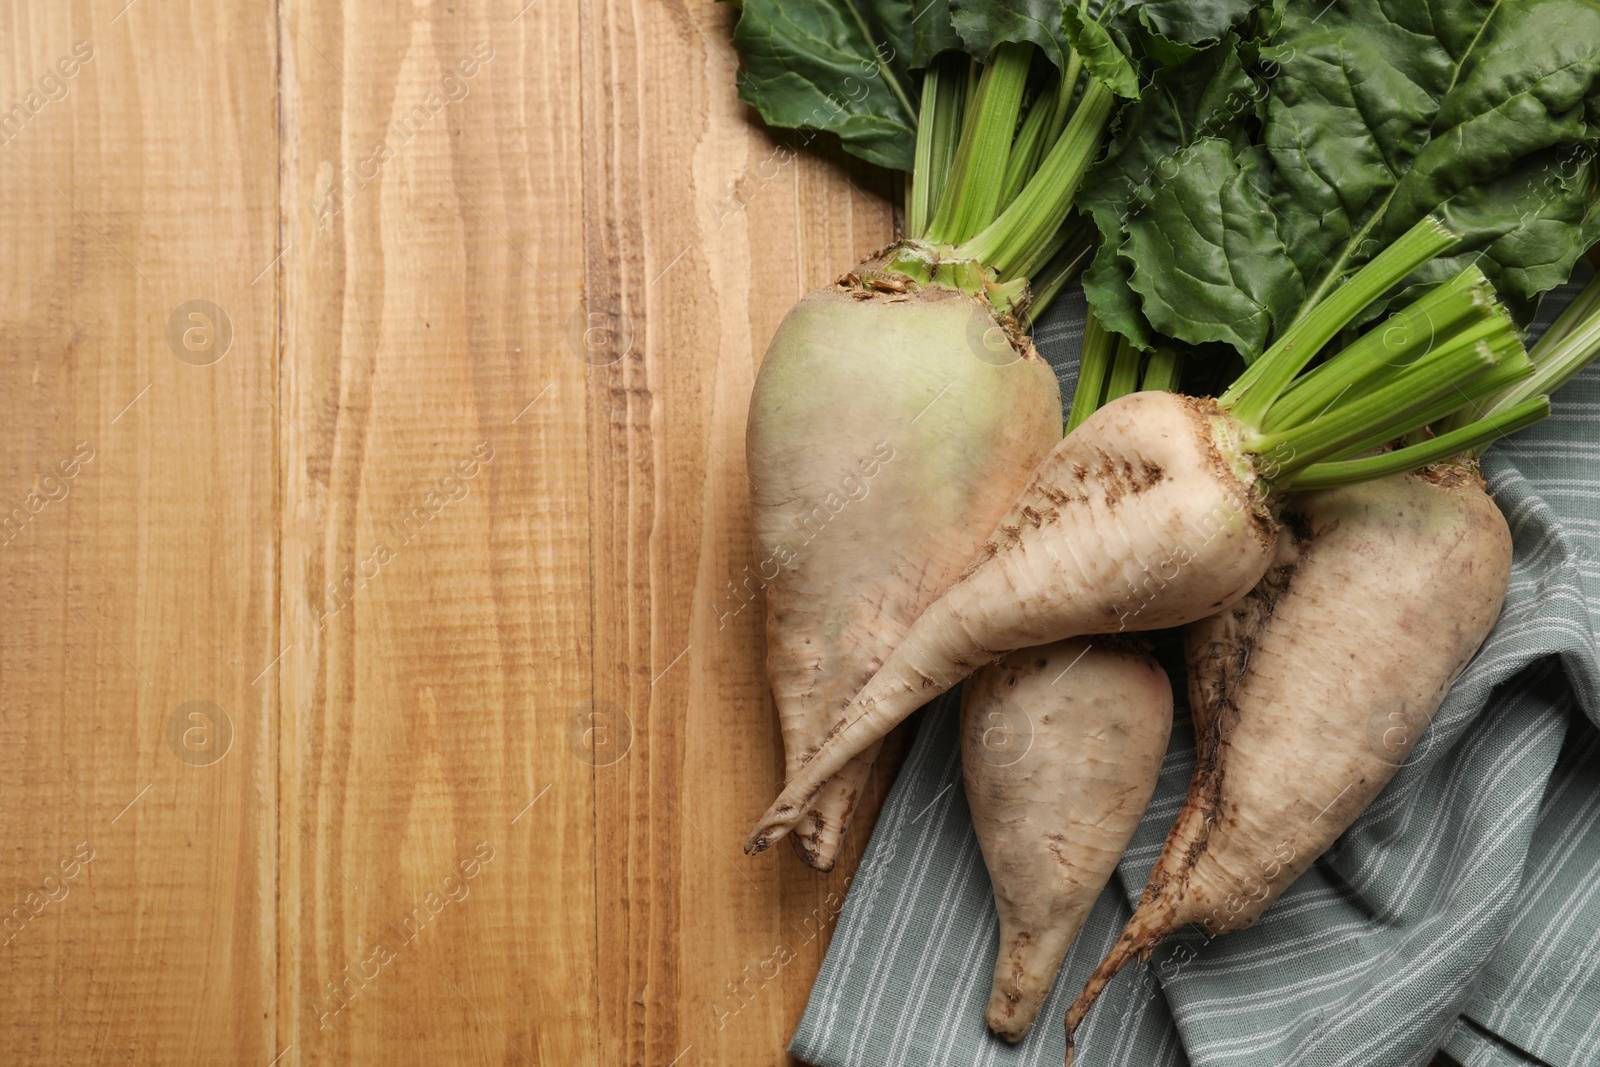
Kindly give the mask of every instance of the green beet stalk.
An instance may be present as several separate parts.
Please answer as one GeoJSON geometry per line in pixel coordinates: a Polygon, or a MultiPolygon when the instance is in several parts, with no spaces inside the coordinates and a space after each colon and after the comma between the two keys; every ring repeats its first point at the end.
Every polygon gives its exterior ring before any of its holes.
{"type": "Polygon", "coordinates": [[[1055,105],[1054,94],[1041,94],[1028,111],[1009,154],[999,205],[1002,209],[1012,203],[1035,172],[1042,154],[1055,105]]]}
{"type": "Polygon", "coordinates": [[[1276,457],[1275,469],[1288,473],[1376,436],[1383,440],[1402,435],[1426,423],[1431,400],[1456,388],[1460,382],[1494,365],[1498,355],[1487,345],[1462,346],[1437,359],[1412,367],[1394,377],[1386,386],[1349,403],[1338,406],[1305,424],[1272,434],[1256,434],[1245,437],[1246,451],[1276,457]]]}
{"type": "Polygon", "coordinates": [[[1479,455],[1497,440],[1539,421],[1550,413],[1549,395],[1600,355],[1600,280],[1599,276],[1587,285],[1530,352],[1523,354],[1502,308],[1494,308],[1490,321],[1507,323],[1486,343],[1498,347],[1501,358],[1496,365],[1435,396],[1423,412],[1433,424],[1449,415],[1437,434],[1381,454],[1350,458],[1385,441],[1374,432],[1331,458],[1305,466],[1282,483],[1295,490],[1327,488],[1395,474],[1461,455],[1479,455]]]}
{"type": "Polygon", "coordinates": [[[1107,379],[1105,395],[1103,403],[1108,403],[1139,390],[1142,352],[1133,346],[1126,337],[1120,337],[1117,342],[1117,346],[1110,373],[1107,379]]]}
{"type": "Polygon", "coordinates": [[[1492,415],[1506,411],[1537,395],[1550,393],[1561,387],[1600,354],[1600,275],[1596,275],[1529,354],[1535,370],[1531,377],[1493,398],[1486,412],[1492,415]]]}
{"type": "Polygon", "coordinates": [[[1182,360],[1181,353],[1169,346],[1163,346],[1151,352],[1140,388],[1147,391],[1175,391],[1180,381],[1182,360]]]}
{"type": "MultiPolygon", "coordinates": [[[[1433,424],[1457,411],[1471,411],[1471,417],[1462,420],[1462,424],[1473,421],[1480,415],[1477,409],[1484,398],[1509,385],[1525,378],[1532,373],[1532,365],[1520,348],[1520,342],[1514,337],[1492,348],[1497,349],[1493,357],[1499,361],[1488,368],[1428,398],[1417,408],[1411,421],[1420,427],[1407,438],[1409,444],[1420,444],[1428,440],[1428,434],[1421,428],[1433,424]]],[[[1324,460],[1341,460],[1353,458],[1389,442],[1392,436],[1380,422],[1363,437],[1348,442],[1336,452],[1326,455],[1324,460]]]]}
{"type": "Polygon", "coordinates": [[[1523,401],[1494,415],[1427,441],[1383,454],[1352,460],[1311,464],[1289,481],[1287,487],[1297,491],[1329,488],[1386,477],[1416,469],[1466,453],[1478,453],[1498,439],[1548,417],[1550,409],[1549,397],[1537,396],[1523,401]]]}
{"type": "Polygon", "coordinates": [[[1258,457],[1258,472],[1277,489],[1290,484],[1309,466],[1344,458],[1388,440],[1417,433],[1449,412],[1527,376],[1531,366],[1507,315],[1492,304],[1484,305],[1480,275],[1470,267],[1425,300],[1401,325],[1429,322],[1443,339],[1423,345],[1403,338],[1397,359],[1386,358],[1392,323],[1378,324],[1312,372],[1303,369],[1361,312],[1428,259],[1449,249],[1458,238],[1435,219],[1425,218],[1299,318],[1217,401],[1239,426],[1243,450],[1258,457]]]}
{"type": "Polygon", "coordinates": [[[1031,300],[1027,308],[1029,317],[1036,320],[1087,262],[1095,247],[1093,236],[1088,227],[1079,222],[1069,221],[1062,229],[1060,247],[1044,266],[1030,278],[1031,300]]]}
{"type": "Polygon", "coordinates": [[[952,169],[926,236],[937,244],[960,244],[991,222],[998,211],[1007,165],[1033,51],[1032,44],[1005,44],[998,47],[991,62],[984,67],[963,128],[952,169]]]}
{"type": "Polygon", "coordinates": [[[1495,307],[1493,290],[1479,269],[1472,266],[1387,319],[1380,328],[1369,331],[1335,358],[1304,374],[1266,413],[1261,429],[1270,431],[1305,421],[1389,368],[1405,366],[1430,348],[1436,341],[1495,307]]]}
{"type": "Polygon", "coordinates": [[[1076,50],[1070,50],[1067,59],[1067,65],[1056,87],[1057,94],[1050,125],[1044,145],[1046,151],[1057,143],[1061,136],[1072,110],[1071,105],[1077,88],[1083,60],[1076,50]]]}
{"type": "Polygon", "coordinates": [[[1268,410],[1329,341],[1360,312],[1417,267],[1455,244],[1460,237],[1433,216],[1426,216],[1350,278],[1347,282],[1294,322],[1274,344],[1239,377],[1219,401],[1248,425],[1261,425],[1268,410]]]}
{"type": "Polygon", "coordinates": [[[1001,277],[1025,276],[1042,264],[1041,255],[1047,248],[1052,234],[1062,225],[1089,165],[1097,155],[1115,103],[1112,93],[1099,81],[1092,78],[1060,139],[1056,142],[1032,179],[1006,210],[957,249],[957,254],[973,258],[996,269],[1001,277]]]}
{"type": "Polygon", "coordinates": [[[1068,223],[1073,198],[1089,166],[1099,154],[1116,104],[1113,93],[1095,77],[1084,79],[1082,58],[1069,48],[1064,70],[1049,72],[1030,100],[1027,88],[1037,49],[1027,42],[999,44],[985,64],[953,54],[937,58],[924,73],[913,171],[905,191],[906,239],[893,249],[882,271],[901,275],[920,286],[938,286],[984,296],[1001,313],[1037,315],[1084,264],[1079,228],[1068,223]]]}
{"type": "Polygon", "coordinates": [[[915,162],[911,180],[911,193],[907,211],[907,235],[912,239],[923,238],[931,222],[934,209],[939,202],[955,157],[959,140],[968,61],[962,55],[952,53],[938,57],[924,75],[915,162]]]}
{"type": "Polygon", "coordinates": [[[1085,326],[1082,341],[1077,384],[1068,417],[1066,429],[1069,433],[1101,406],[1105,380],[1117,343],[1117,337],[1105,331],[1091,309],[1086,315],[1085,326]]]}

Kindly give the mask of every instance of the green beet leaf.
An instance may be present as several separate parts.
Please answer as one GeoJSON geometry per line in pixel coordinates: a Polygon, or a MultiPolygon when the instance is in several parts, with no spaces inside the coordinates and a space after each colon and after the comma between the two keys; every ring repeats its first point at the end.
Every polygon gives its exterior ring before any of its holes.
{"type": "Polygon", "coordinates": [[[1219,41],[1225,33],[1245,20],[1259,5],[1259,0],[1146,0],[1136,5],[1123,3],[1124,8],[1136,7],[1140,23],[1151,33],[1173,43],[1195,48],[1219,41]]]}
{"type": "Polygon", "coordinates": [[[936,53],[960,46],[951,24],[948,0],[909,2],[886,0],[745,0],[733,37],[741,58],[739,93],[771,126],[823,130],[837,135],[847,150],[878,165],[909,171],[914,162],[918,75],[936,53]]]}
{"type": "Polygon", "coordinates": [[[1483,253],[1477,261],[1510,306],[1527,311],[1541,292],[1564,279],[1573,260],[1597,235],[1582,226],[1535,254],[1564,264],[1551,281],[1549,271],[1527,274],[1518,255],[1534,250],[1513,231],[1529,227],[1553,238],[1548,222],[1581,218],[1591,193],[1582,180],[1548,183],[1542,193],[1513,200],[1485,197],[1479,186],[1536,166],[1543,151],[1566,152],[1570,170],[1587,171],[1596,130],[1584,115],[1600,78],[1600,10],[1575,0],[1549,0],[1493,5],[1457,0],[1426,11],[1411,6],[1356,0],[1326,10],[1295,4],[1285,14],[1281,42],[1265,58],[1282,64],[1264,134],[1280,180],[1273,201],[1283,220],[1291,256],[1303,274],[1320,285],[1358,265],[1426,214],[1442,207],[1454,226],[1466,226],[1467,248],[1483,253]]]}
{"type": "Polygon", "coordinates": [[[996,46],[1003,43],[1034,43],[1059,70],[1065,67],[1069,44],[1063,24],[1063,0],[952,0],[952,21],[968,51],[981,59],[987,58],[996,46]]]}
{"type": "Polygon", "coordinates": [[[1249,352],[1263,351],[1275,323],[1291,319],[1305,298],[1302,280],[1287,259],[1271,206],[1261,185],[1266,167],[1265,155],[1258,150],[1239,152],[1224,139],[1202,138],[1173,156],[1177,172],[1165,186],[1166,193],[1127,221],[1127,255],[1134,265],[1129,283],[1142,297],[1144,312],[1160,331],[1196,343],[1219,341],[1249,352]]]}
{"type": "MultiPolygon", "coordinates": [[[[1513,313],[1526,320],[1542,293],[1566,278],[1576,257],[1597,239],[1595,141],[1600,79],[1600,9],[1577,0],[1531,0],[1513,5],[1447,0],[1425,5],[1376,0],[1317,4],[1288,0],[1253,72],[1271,88],[1263,106],[1246,110],[1206,148],[1157,124],[1125,135],[1152,137],[1138,162],[1151,177],[1124,204],[1120,233],[1107,232],[1112,210],[1102,205],[1093,213],[1107,239],[1089,279],[1091,300],[1108,299],[1106,326],[1139,340],[1137,316],[1125,306],[1131,286],[1149,326],[1189,343],[1224,339],[1249,359],[1355,270],[1426,214],[1435,213],[1466,236],[1455,255],[1422,268],[1406,282],[1414,290],[1471,261],[1483,270],[1513,313]],[[1281,303],[1297,287],[1307,294],[1298,305],[1281,303]],[[1262,233],[1241,233],[1251,218],[1261,218],[1262,233]],[[1191,151],[1202,166],[1177,166],[1191,151]]],[[[1087,189],[1117,188],[1096,171],[1087,189]]],[[[1105,167],[1120,159],[1115,142],[1105,167]]]]}
{"type": "Polygon", "coordinates": [[[1134,264],[1125,247],[1125,226],[1144,211],[1156,185],[1179,175],[1174,157],[1200,137],[1226,137],[1238,150],[1248,146],[1247,121],[1255,118],[1263,105],[1268,86],[1248,69],[1255,55],[1253,46],[1230,33],[1218,47],[1179,66],[1155,71],[1141,99],[1124,109],[1104,159],[1089,173],[1077,197],[1077,206],[1093,220],[1102,238],[1093,263],[1084,276],[1084,286],[1103,326],[1148,350],[1157,343],[1130,283],[1134,264]]]}
{"type": "Polygon", "coordinates": [[[1064,24],[1073,48],[1081,57],[1085,68],[1108,87],[1116,96],[1128,99],[1137,99],[1140,94],[1139,80],[1131,62],[1115,42],[1107,29],[1098,22],[1086,16],[1078,8],[1068,8],[1065,13],[1064,24]]]}

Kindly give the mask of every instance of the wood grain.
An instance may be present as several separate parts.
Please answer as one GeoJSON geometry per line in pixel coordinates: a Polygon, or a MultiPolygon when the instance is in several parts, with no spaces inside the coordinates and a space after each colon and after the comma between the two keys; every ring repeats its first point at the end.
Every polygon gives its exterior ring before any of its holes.
{"type": "Polygon", "coordinates": [[[0,597],[0,801],[5,919],[0,948],[0,1057],[10,1064],[264,1063],[275,1055],[277,685],[259,674],[277,650],[276,296],[272,284],[252,284],[273,258],[277,227],[276,28],[270,13],[252,5],[146,1],[118,15],[119,3],[0,3],[3,48],[0,245],[0,387],[7,429],[0,471],[0,597]],[[178,311],[194,299],[214,304],[196,320],[178,311]]]}
{"type": "Polygon", "coordinates": [[[0,946],[0,1059],[17,1064],[780,1064],[889,775],[880,771],[839,870],[824,878],[783,853],[749,861],[738,844],[782,775],[776,726],[762,673],[759,613],[726,591],[750,560],[743,413],[760,353],[787,305],[890,238],[887,179],[868,168],[772,138],[735,99],[728,8],[708,3],[232,0],[4,0],[0,14],[0,120],[16,101],[24,118],[0,131],[1,389],[8,426],[0,472],[0,871],[14,892],[0,946]],[[79,41],[92,52],[69,77],[51,72],[79,41]]]}
{"type": "Polygon", "coordinates": [[[505,6],[286,3],[293,67],[286,75],[288,159],[284,209],[292,242],[284,261],[289,406],[300,431],[279,439],[286,459],[285,584],[284,744],[285,832],[280,1037],[306,1063],[583,1063],[595,1060],[594,774],[570,740],[570,716],[590,694],[587,462],[583,444],[585,367],[559,341],[582,290],[576,10],[549,4],[510,24],[505,6]]]}
{"type": "Polygon", "coordinates": [[[844,874],[821,880],[792,861],[752,863],[737,852],[745,824],[772,794],[779,766],[753,611],[724,619],[720,591],[748,560],[742,417],[758,354],[786,304],[888,237],[888,215],[838,164],[796,160],[750,179],[778,149],[735,102],[723,15],[712,7],[454,5],[286,4],[286,390],[296,429],[285,432],[284,625],[284,871],[280,1041],[306,1063],[778,1064],[814,972],[844,874]],[[383,566],[362,564],[433,480],[483,442],[495,459],[383,566]],[[416,934],[401,918],[482,841],[495,858],[416,934]],[[482,41],[493,56],[415,137],[401,120],[482,41]],[[328,181],[382,140],[394,156],[330,199],[328,181]],[[770,246],[803,266],[773,283],[750,277],[770,246]],[[784,938],[799,954],[774,981],[758,973],[784,938]],[[348,568],[376,572],[349,596],[326,595],[348,568]]]}
{"type": "Polygon", "coordinates": [[[595,693],[627,711],[637,728],[632,753],[596,780],[600,957],[617,965],[600,969],[600,1063],[778,1063],[808,991],[845,883],[858,852],[825,879],[804,868],[788,853],[752,862],[738,850],[751,815],[764,807],[781,777],[775,721],[761,672],[760,608],[738,609],[725,591],[750,561],[743,446],[744,412],[760,352],[789,304],[887,240],[891,222],[880,199],[852,188],[848,171],[782,147],[760,131],[731,92],[734,70],[727,8],[615,2],[585,5],[584,97],[586,289],[591,311],[617,316],[634,342],[628,356],[590,371],[588,396],[592,539],[595,693]]]}

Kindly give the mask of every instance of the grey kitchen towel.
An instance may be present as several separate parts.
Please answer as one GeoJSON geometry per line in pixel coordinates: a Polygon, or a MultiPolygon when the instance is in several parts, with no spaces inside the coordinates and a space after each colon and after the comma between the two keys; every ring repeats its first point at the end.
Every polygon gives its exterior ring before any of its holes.
{"type": "MultiPolygon", "coordinates": [[[[1496,445],[1485,458],[1485,476],[1514,533],[1515,565],[1502,617],[1406,763],[1375,803],[1254,927],[1210,942],[1196,929],[1187,930],[1115,981],[1078,1034],[1079,1065],[1289,1067],[1426,1064],[1437,1050],[1468,1067],[1600,1065],[1600,514],[1600,369],[1597,365],[1556,395],[1553,418],[1496,445]]],[[[1154,799],[1118,870],[1079,936],[1032,1033],[1016,1047],[990,1036],[983,1021],[998,937],[990,887],[962,791],[957,736],[959,690],[930,704],[864,857],[790,1051],[821,1067],[980,1067],[1062,1063],[1064,1010],[1119,933],[1185,796],[1195,756],[1180,666],[1170,646],[1163,650],[1181,706],[1154,799]]],[[[1062,297],[1035,333],[1070,397],[1084,315],[1082,296],[1062,297]]],[[[1546,300],[1536,331],[1578,291],[1571,283],[1546,300]]]]}

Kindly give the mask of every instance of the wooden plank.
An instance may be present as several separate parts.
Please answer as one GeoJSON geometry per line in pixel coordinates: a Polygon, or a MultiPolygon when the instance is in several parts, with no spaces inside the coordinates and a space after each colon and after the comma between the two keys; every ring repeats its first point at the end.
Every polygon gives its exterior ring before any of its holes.
{"type": "Polygon", "coordinates": [[[0,467],[0,837],[0,926],[0,1057],[10,1064],[267,1063],[274,1055],[276,688],[264,669],[276,650],[275,421],[277,291],[267,267],[276,245],[276,27],[261,5],[236,0],[42,3],[0,2],[0,315],[0,399],[7,425],[0,467]]]}
{"type": "Polygon", "coordinates": [[[588,378],[595,698],[623,710],[634,726],[631,752],[595,778],[601,1063],[777,1064],[801,1010],[864,832],[832,875],[819,877],[785,850],[751,861],[738,850],[749,823],[773,796],[782,774],[776,725],[763,673],[759,607],[737,610],[725,590],[751,560],[743,443],[745,409],[760,354],[787,306],[809,289],[828,282],[891,237],[883,177],[800,153],[772,139],[736,99],[729,8],[717,5],[584,0],[584,199],[587,307],[632,340],[621,359],[592,368],[588,378]]]}
{"type": "Polygon", "coordinates": [[[574,7],[463,0],[454,6],[296,0],[284,4],[286,147],[286,387],[295,430],[285,433],[284,540],[284,805],[280,1039],[306,1064],[596,1063],[592,763],[576,718],[591,698],[584,362],[572,350],[582,279],[577,74],[579,19],[574,7]]]}
{"type": "Polygon", "coordinates": [[[782,855],[747,861],[737,844],[781,773],[756,609],[730,610],[724,588],[750,560],[742,450],[743,411],[760,352],[788,304],[888,238],[883,179],[840,158],[804,156],[755,127],[735,96],[725,8],[464,4],[445,10],[290,0],[280,13],[167,3],[97,11],[0,6],[0,28],[21,72],[50,66],[58,42],[91,41],[95,54],[4,145],[7,361],[0,382],[12,421],[2,474],[27,514],[0,556],[7,624],[0,632],[6,867],[20,903],[58,895],[7,933],[0,1035],[16,1062],[549,1063],[780,1063],[865,833],[827,878],[782,855]],[[176,315],[181,361],[167,340],[168,317],[194,298],[225,308],[234,335],[227,357],[207,365],[203,321],[176,315]],[[214,701],[234,733],[224,750],[191,713],[186,700],[214,701]]]}

